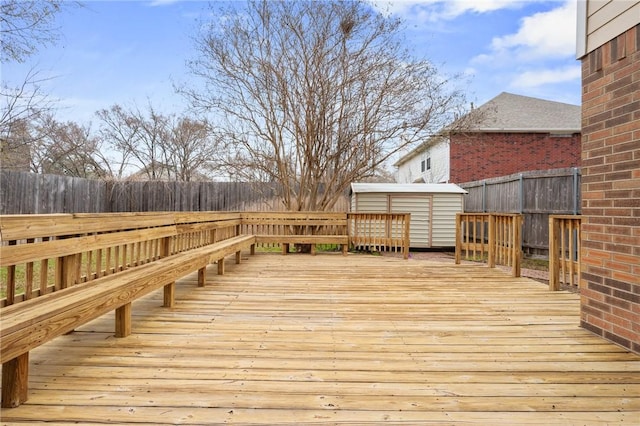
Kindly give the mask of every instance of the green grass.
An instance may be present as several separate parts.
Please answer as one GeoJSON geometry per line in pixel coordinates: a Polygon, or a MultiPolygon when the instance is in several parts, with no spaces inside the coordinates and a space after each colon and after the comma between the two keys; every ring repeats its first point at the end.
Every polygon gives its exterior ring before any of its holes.
{"type": "Polygon", "coordinates": [[[549,262],[547,259],[531,258],[523,258],[521,267],[525,269],[537,270],[544,271],[549,271],[549,262]]]}
{"type": "MultiPolygon", "coordinates": [[[[341,250],[340,245],[334,244],[316,244],[316,252],[336,252],[341,250]]],[[[256,252],[261,253],[281,253],[282,250],[280,246],[275,244],[271,246],[256,246],[256,252]]],[[[290,247],[290,251],[292,250],[291,246],[293,246],[293,243],[290,247]]]]}
{"type": "MultiPolygon", "coordinates": [[[[24,293],[27,279],[27,268],[25,264],[15,265],[15,282],[16,286],[14,294],[19,295],[24,293]]],[[[0,270],[0,299],[6,298],[7,293],[8,271],[9,267],[2,267],[0,270]]],[[[33,263],[33,284],[34,288],[39,287],[41,271],[41,262],[39,261],[33,263]]],[[[54,282],[54,268],[52,267],[53,261],[49,259],[47,273],[47,283],[50,284],[54,282]]]]}

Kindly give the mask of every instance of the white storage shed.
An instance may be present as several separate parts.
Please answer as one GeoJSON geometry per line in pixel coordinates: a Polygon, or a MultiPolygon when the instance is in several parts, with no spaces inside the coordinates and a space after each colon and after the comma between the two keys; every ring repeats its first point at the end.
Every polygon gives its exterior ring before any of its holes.
{"type": "Polygon", "coordinates": [[[415,248],[448,247],[455,247],[455,223],[456,213],[463,213],[463,196],[467,191],[454,184],[406,184],[384,183],[351,183],[351,211],[367,213],[380,212],[411,213],[410,234],[410,247],[415,248]]]}

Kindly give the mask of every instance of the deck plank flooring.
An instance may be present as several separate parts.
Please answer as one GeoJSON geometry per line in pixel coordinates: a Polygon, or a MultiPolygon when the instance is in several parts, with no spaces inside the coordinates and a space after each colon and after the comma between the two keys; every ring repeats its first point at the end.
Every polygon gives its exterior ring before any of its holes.
{"type": "Polygon", "coordinates": [[[463,265],[352,254],[288,255],[256,254],[239,265],[229,264],[225,276],[217,276],[215,266],[208,269],[207,287],[197,288],[197,275],[188,276],[178,284],[175,308],[162,308],[162,292],[156,292],[133,304],[133,335],[120,339],[113,337],[113,315],[106,315],[31,352],[30,399],[18,408],[1,411],[3,424],[46,422],[53,424],[243,424],[458,424],[640,424],[640,358],[579,328],[579,295],[566,292],[549,292],[545,284],[476,265],[463,265]]]}

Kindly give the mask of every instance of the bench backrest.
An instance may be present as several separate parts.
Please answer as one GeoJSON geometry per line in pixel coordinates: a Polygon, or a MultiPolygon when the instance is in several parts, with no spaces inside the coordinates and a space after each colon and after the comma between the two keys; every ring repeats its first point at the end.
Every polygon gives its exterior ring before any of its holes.
{"type": "Polygon", "coordinates": [[[37,215],[9,215],[0,217],[0,307],[10,305],[134,267],[177,253],[199,247],[238,235],[242,217],[237,213],[199,212],[157,213],[69,214],[37,215]]]}
{"type": "Polygon", "coordinates": [[[242,232],[255,235],[347,235],[347,213],[319,212],[247,212],[241,214],[242,218],[242,232]]]}

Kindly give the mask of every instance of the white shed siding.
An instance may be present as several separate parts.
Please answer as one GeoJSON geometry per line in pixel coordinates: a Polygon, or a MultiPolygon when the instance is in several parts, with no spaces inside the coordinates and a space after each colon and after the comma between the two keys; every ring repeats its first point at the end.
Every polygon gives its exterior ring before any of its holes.
{"type": "Polygon", "coordinates": [[[433,200],[432,214],[431,223],[432,221],[431,234],[431,246],[436,247],[451,247],[455,246],[455,223],[456,213],[463,212],[463,200],[461,195],[457,194],[438,194],[433,200]]]}
{"type": "Polygon", "coordinates": [[[352,211],[368,213],[382,212],[411,213],[410,234],[410,247],[415,248],[446,247],[455,246],[455,214],[463,211],[463,195],[466,191],[454,184],[395,184],[373,183],[352,183],[352,211]]]}
{"type": "Polygon", "coordinates": [[[388,212],[388,195],[385,193],[358,193],[352,195],[352,203],[352,211],[357,212],[367,213],[378,212],[376,213],[384,212],[388,212]]]}
{"type": "Polygon", "coordinates": [[[390,197],[390,212],[395,213],[411,213],[410,228],[410,246],[416,248],[427,248],[431,247],[431,216],[432,196],[427,195],[409,194],[405,195],[401,194],[392,194],[390,197]]]}

